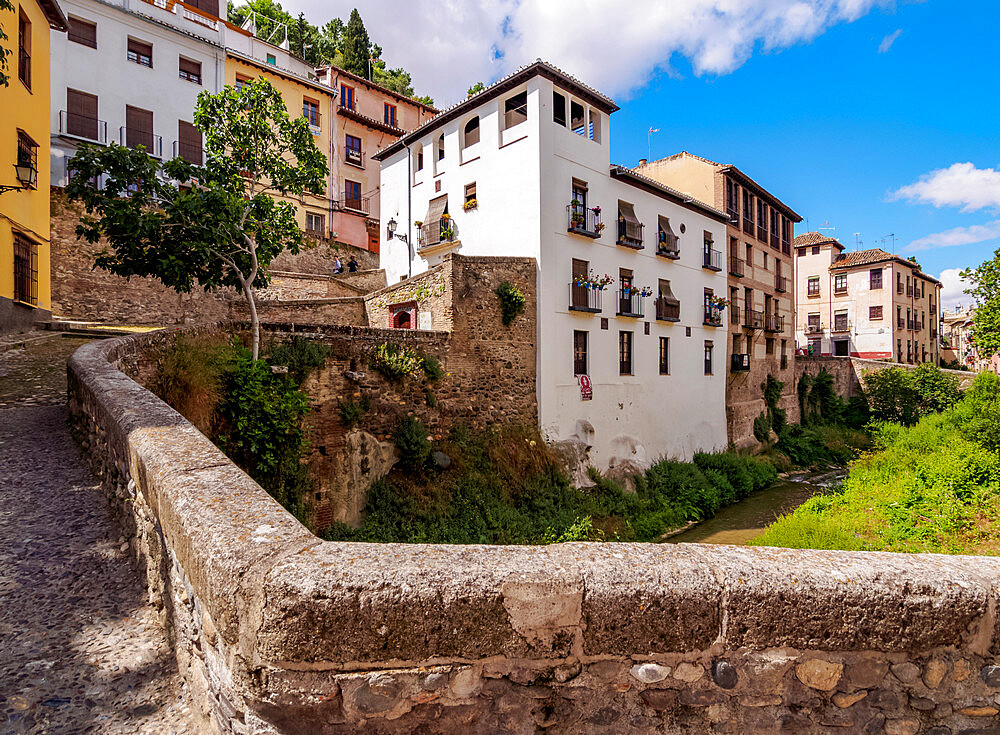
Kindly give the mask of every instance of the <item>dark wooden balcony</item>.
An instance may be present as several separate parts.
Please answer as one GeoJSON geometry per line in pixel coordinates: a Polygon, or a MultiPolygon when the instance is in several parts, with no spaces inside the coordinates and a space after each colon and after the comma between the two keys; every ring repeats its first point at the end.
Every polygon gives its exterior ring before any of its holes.
{"type": "Polygon", "coordinates": [[[594,239],[599,238],[604,227],[601,221],[600,208],[589,208],[579,204],[569,204],[567,208],[567,232],[580,235],[594,239]]]}
{"type": "Polygon", "coordinates": [[[655,300],[656,316],[656,320],[676,322],[680,321],[680,302],[675,299],[669,299],[665,297],[660,297],[655,300]]]}

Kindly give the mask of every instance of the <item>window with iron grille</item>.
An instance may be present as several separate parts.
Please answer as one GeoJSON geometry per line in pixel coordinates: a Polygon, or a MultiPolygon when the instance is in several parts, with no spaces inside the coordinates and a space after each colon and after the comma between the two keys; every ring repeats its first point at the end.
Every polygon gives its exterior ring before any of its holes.
{"type": "MultiPolygon", "coordinates": [[[[18,129],[17,134],[17,151],[16,166],[28,166],[37,175],[38,168],[37,163],[37,153],[38,145],[24,132],[18,129]]],[[[36,185],[34,183],[24,184],[30,189],[35,189],[36,185]]]]}
{"type": "Polygon", "coordinates": [[[619,357],[620,375],[632,375],[632,358],[633,332],[629,331],[619,331],[619,357]]]}
{"type": "Polygon", "coordinates": [[[870,306],[869,309],[869,320],[881,320],[883,317],[883,306],[870,306]]]}
{"type": "Polygon", "coordinates": [[[38,266],[37,261],[37,244],[20,233],[14,233],[13,263],[14,279],[13,300],[33,305],[37,305],[38,266]]]}
{"type": "Polygon", "coordinates": [[[30,91],[31,87],[31,24],[23,10],[20,10],[18,21],[18,78],[30,91]]]}
{"type": "Polygon", "coordinates": [[[713,343],[710,341],[705,341],[704,346],[704,375],[713,375],[713,343]]]}
{"type": "Polygon", "coordinates": [[[870,269],[870,290],[882,289],[882,269],[870,269]]]}
{"type": "Polygon", "coordinates": [[[584,375],[588,374],[588,331],[574,330],[574,375],[584,375]]]}
{"type": "Polygon", "coordinates": [[[661,336],[659,339],[659,373],[662,375],[669,375],[669,337],[665,337],[661,336]]]}
{"type": "Polygon", "coordinates": [[[127,59],[132,62],[147,67],[152,67],[152,45],[135,39],[129,38],[127,42],[127,59]]]}

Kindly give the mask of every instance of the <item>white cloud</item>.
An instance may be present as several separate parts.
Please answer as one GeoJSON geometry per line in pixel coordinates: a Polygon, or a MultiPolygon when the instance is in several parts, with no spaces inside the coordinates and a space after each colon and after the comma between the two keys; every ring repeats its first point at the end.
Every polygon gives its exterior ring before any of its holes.
{"type": "Polygon", "coordinates": [[[953,268],[943,270],[937,277],[942,283],[941,299],[941,306],[943,310],[953,310],[957,306],[968,306],[974,301],[971,296],[964,293],[964,289],[972,285],[960,277],[961,268],[953,268]]]}
{"type": "MultiPolygon", "coordinates": [[[[472,82],[489,82],[541,57],[608,94],[624,95],[644,85],[656,69],[668,69],[674,53],[689,57],[696,74],[727,74],[742,65],[756,50],[773,51],[812,40],[834,24],[854,21],[876,7],[892,5],[893,0],[643,0],[625,4],[608,0],[444,0],[369,0],[361,10],[370,35],[383,47],[383,56],[391,67],[402,66],[412,73],[416,90],[433,95],[439,107],[461,100],[472,82]]],[[[302,10],[313,23],[324,23],[332,16],[347,17],[357,0],[285,0],[284,7],[295,15],[302,10]]]]}
{"type": "Polygon", "coordinates": [[[884,37],[878,48],[878,53],[883,54],[889,51],[892,46],[902,33],[902,29],[897,29],[892,33],[884,37]]]}
{"type": "Polygon", "coordinates": [[[933,171],[920,177],[918,181],[902,187],[891,194],[890,199],[905,199],[917,203],[929,203],[936,207],[950,206],[961,207],[963,212],[970,212],[985,208],[1000,207],[1000,171],[992,168],[977,169],[972,162],[954,164],[947,168],[933,171]]]}
{"type": "Polygon", "coordinates": [[[983,225],[975,225],[967,227],[958,227],[938,233],[934,233],[915,240],[904,248],[904,252],[914,252],[944,247],[951,247],[979,243],[1000,237],[1000,219],[983,225]]]}

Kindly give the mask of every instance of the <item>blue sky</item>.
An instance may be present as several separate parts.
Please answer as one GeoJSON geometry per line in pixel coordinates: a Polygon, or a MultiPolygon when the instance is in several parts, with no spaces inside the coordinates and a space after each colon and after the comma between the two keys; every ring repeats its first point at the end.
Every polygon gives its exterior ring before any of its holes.
{"type": "MultiPolygon", "coordinates": [[[[368,0],[360,9],[372,39],[381,45],[388,64],[410,70],[417,92],[432,94],[440,108],[460,100],[475,81],[489,82],[536,58],[544,58],[615,98],[623,108],[612,117],[612,153],[616,162],[631,166],[647,154],[647,129],[660,128],[652,142],[653,158],[687,150],[717,161],[735,164],[799,212],[814,230],[829,220],[834,235],[852,249],[859,232],[864,247],[893,247],[889,234],[896,234],[896,252],[916,255],[928,273],[943,277],[948,305],[963,300],[957,270],[986,260],[1000,244],[1000,111],[996,29],[1000,24],[998,0],[653,0],[525,0],[368,0]]],[[[333,16],[347,17],[357,0],[285,0],[282,5],[321,24],[333,16]]]]}

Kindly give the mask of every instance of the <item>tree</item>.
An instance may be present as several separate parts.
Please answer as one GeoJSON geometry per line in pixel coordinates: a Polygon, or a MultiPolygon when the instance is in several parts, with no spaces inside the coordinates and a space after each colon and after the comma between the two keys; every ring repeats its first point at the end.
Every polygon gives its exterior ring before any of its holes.
{"type": "MultiPolygon", "coordinates": [[[[0,44],[0,85],[5,87],[9,85],[9,75],[7,74],[8,64],[7,58],[11,51],[4,45],[0,44]]],[[[15,11],[14,7],[9,0],[0,0],[0,12],[15,11]]],[[[4,42],[9,40],[8,36],[5,32],[2,25],[0,25],[0,42],[4,42]]]]}
{"type": "Polygon", "coordinates": [[[991,356],[1000,351],[1000,249],[996,249],[993,258],[984,262],[977,267],[963,270],[960,275],[973,285],[964,291],[976,299],[976,308],[973,318],[973,340],[982,356],[991,356]]]}
{"type": "Polygon", "coordinates": [[[177,157],[162,165],[140,148],[82,146],[69,164],[73,174],[66,191],[70,199],[83,201],[86,212],[76,230],[77,236],[95,244],[103,237],[109,245],[96,259],[96,266],[126,278],[152,276],[179,292],[188,292],[197,284],[209,290],[227,286],[241,289],[247,301],[252,329],[252,358],[259,359],[260,328],[253,291],[268,284],[270,262],[285,248],[296,254],[304,244],[291,202],[274,200],[272,193],[290,196],[322,192],[327,159],[316,147],[304,117],[290,119],[281,96],[266,79],[259,78],[239,89],[228,86],[217,94],[200,93],[193,118],[204,135],[205,166],[197,166],[177,157]],[[98,176],[106,178],[103,189],[95,185],[98,176]]]}
{"type": "Polygon", "coordinates": [[[367,32],[358,10],[355,7],[352,11],[342,35],[343,68],[347,71],[370,80],[372,76],[369,64],[372,57],[372,46],[367,32]]]}
{"type": "Polygon", "coordinates": [[[471,98],[471,97],[485,89],[484,82],[478,82],[467,90],[467,96],[471,98]]]}

